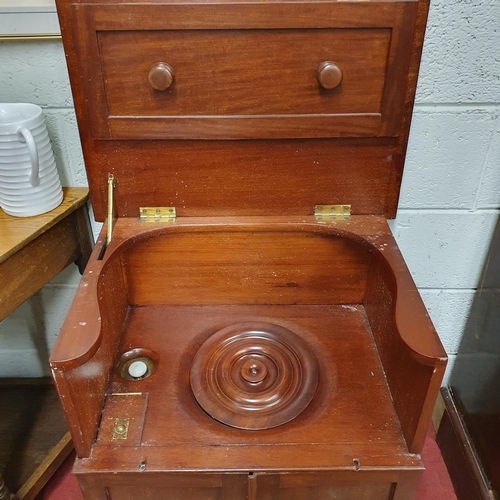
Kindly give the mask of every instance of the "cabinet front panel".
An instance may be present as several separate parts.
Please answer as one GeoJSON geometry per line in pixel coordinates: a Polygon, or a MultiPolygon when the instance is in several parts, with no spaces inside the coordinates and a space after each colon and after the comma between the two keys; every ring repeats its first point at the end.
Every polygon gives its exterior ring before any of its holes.
{"type": "Polygon", "coordinates": [[[410,498],[413,492],[415,480],[418,476],[415,471],[394,471],[387,470],[358,472],[338,471],[315,473],[252,473],[214,474],[193,473],[149,474],[123,474],[113,475],[103,474],[77,475],[86,499],[125,500],[284,500],[387,500],[410,498]]]}
{"type": "Polygon", "coordinates": [[[404,498],[409,498],[410,491],[405,487],[404,480],[399,484],[403,476],[395,471],[386,471],[378,473],[371,471],[345,471],[336,473],[320,472],[301,473],[263,474],[258,473],[252,476],[255,485],[256,498],[260,500],[330,500],[334,499],[343,500],[393,500],[398,487],[404,498]]]}
{"type": "Polygon", "coordinates": [[[89,102],[95,103],[87,117],[91,125],[93,139],[230,139],[362,137],[397,137],[400,131],[401,117],[407,82],[403,69],[408,66],[410,45],[404,26],[412,23],[415,13],[415,2],[380,2],[348,6],[336,3],[245,4],[146,5],[74,5],[74,23],[86,28],[76,36],[86,64],[81,67],[82,86],[89,102]]]}
{"type": "Polygon", "coordinates": [[[390,37],[390,29],[334,29],[330,30],[212,30],[137,32],[104,32],[99,35],[99,40],[108,107],[111,116],[235,116],[332,114],[380,114],[390,37]],[[333,61],[342,73],[342,80],[335,89],[323,89],[315,72],[324,61],[333,61]],[[166,62],[173,70],[174,80],[166,90],[154,90],[147,78],[155,64],[166,62]]]}
{"type": "Polygon", "coordinates": [[[356,484],[349,484],[314,486],[298,488],[280,488],[278,495],[273,497],[274,500],[329,500],[333,499],[352,500],[392,500],[393,484],[356,484]]]}
{"type": "Polygon", "coordinates": [[[223,500],[220,490],[205,488],[177,488],[161,487],[157,488],[151,487],[132,487],[124,485],[125,486],[116,486],[106,490],[107,495],[110,500],[159,500],[163,499],[174,500],[223,500]]]}
{"type": "Polygon", "coordinates": [[[246,500],[248,490],[247,479],[248,475],[244,473],[238,474],[175,473],[171,474],[138,473],[134,474],[102,475],[79,475],[78,477],[85,499],[100,500],[224,500],[246,500]]]}

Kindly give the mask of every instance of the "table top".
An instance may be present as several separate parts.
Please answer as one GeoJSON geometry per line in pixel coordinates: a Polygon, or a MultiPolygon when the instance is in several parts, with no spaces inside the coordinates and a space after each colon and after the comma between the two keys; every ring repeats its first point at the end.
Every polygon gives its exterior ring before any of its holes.
{"type": "Polygon", "coordinates": [[[84,204],[88,197],[88,188],[67,187],[63,188],[64,196],[62,203],[55,209],[42,215],[31,217],[14,217],[6,214],[0,209],[0,263],[4,261],[68,215],[84,204]]]}

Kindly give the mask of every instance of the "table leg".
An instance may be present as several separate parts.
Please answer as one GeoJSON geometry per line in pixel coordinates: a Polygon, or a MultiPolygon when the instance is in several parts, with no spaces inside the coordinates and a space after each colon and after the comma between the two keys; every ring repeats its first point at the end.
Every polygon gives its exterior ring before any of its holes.
{"type": "Polygon", "coordinates": [[[0,476],[0,500],[17,500],[17,498],[14,494],[9,491],[1,475],[0,476]]]}

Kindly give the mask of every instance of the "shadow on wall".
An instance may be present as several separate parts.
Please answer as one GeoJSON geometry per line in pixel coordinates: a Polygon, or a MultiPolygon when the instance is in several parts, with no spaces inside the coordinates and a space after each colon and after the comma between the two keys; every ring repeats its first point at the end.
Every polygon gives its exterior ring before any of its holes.
{"type": "Polygon", "coordinates": [[[449,385],[453,387],[455,395],[459,398],[464,409],[468,413],[500,413],[500,218],[496,226],[477,290],[468,317],[454,367],[450,379],[449,385]]]}
{"type": "Polygon", "coordinates": [[[38,293],[33,296],[29,302],[31,308],[32,316],[34,320],[34,328],[30,329],[31,338],[36,349],[38,358],[39,361],[44,370],[44,375],[48,375],[47,371],[48,369],[49,348],[47,342],[47,333],[43,302],[41,295],[38,293]]]}
{"type": "Polygon", "coordinates": [[[449,384],[463,414],[467,427],[476,447],[482,463],[494,489],[500,491],[500,219],[496,226],[482,273],[470,311],[454,367],[450,377],[449,384]]]}
{"type": "Polygon", "coordinates": [[[43,295],[43,291],[38,291],[21,305],[9,316],[0,323],[0,337],[6,345],[2,360],[2,366],[0,370],[0,377],[38,377],[50,375],[48,360],[51,347],[48,341],[48,331],[46,322],[47,308],[50,304],[50,299],[43,295]]]}

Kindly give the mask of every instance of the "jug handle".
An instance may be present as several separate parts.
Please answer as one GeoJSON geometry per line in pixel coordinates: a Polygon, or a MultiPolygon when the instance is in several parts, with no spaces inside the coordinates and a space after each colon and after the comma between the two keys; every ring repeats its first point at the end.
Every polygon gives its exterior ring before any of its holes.
{"type": "Polygon", "coordinates": [[[31,169],[30,182],[32,186],[39,186],[39,158],[37,149],[35,141],[32,134],[30,130],[24,127],[20,127],[17,132],[22,136],[28,147],[30,157],[31,165],[31,169]]]}

